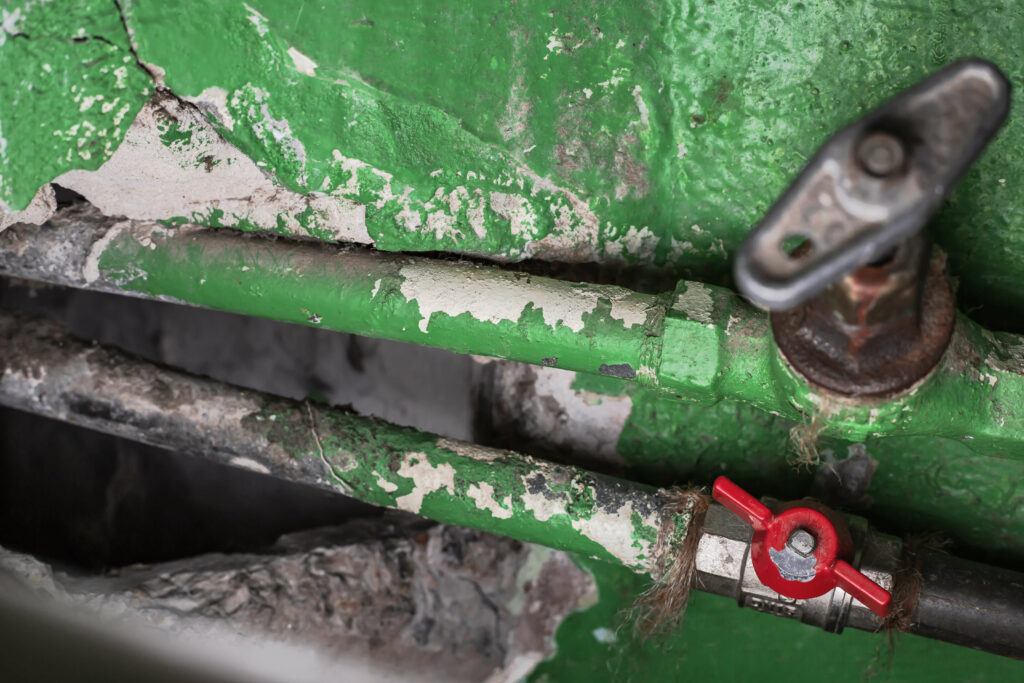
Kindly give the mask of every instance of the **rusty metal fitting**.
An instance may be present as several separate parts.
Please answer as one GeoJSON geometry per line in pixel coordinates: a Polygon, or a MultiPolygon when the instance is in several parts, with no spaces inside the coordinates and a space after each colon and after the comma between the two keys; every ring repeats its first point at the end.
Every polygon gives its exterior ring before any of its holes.
{"type": "Polygon", "coordinates": [[[923,232],[900,244],[887,257],[853,270],[816,297],[793,309],[772,312],[771,319],[775,341],[784,358],[796,372],[817,388],[845,397],[872,399],[891,397],[911,389],[935,368],[950,340],[955,320],[954,295],[944,273],[944,258],[940,253],[930,258],[930,243],[923,232]]]}
{"type": "Polygon", "coordinates": [[[929,258],[930,243],[922,231],[928,219],[1004,122],[1009,106],[1010,84],[996,66],[980,60],[964,60],[939,71],[837,133],[824,145],[750,235],[737,256],[735,275],[738,287],[755,303],[770,309],[775,342],[790,366],[814,387],[842,397],[871,400],[891,397],[913,388],[935,368],[949,342],[955,320],[954,296],[943,272],[944,258],[929,258]],[[799,238],[805,243],[794,251],[786,246],[799,238]]]}

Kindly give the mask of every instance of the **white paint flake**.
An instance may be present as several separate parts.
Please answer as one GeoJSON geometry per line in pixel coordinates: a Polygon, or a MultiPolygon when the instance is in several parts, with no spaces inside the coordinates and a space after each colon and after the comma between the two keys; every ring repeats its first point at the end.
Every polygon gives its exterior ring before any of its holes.
{"type": "Polygon", "coordinates": [[[544,323],[554,330],[560,325],[578,333],[584,329],[584,315],[593,312],[601,299],[610,300],[616,317],[629,326],[644,323],[647,310],[654,298],[612,286],[583,286],[568,282],[543,279],[530,280],[515,273],[467,264],[455,264],[442,267],[423,261],[415,261],[401,269],[400,276],[404,279],[400,290],[407,300],[417,302],[421,317],[419,329],[427,333],[433,313],[443,313],[453,317],[467,313],[477,320],[496,324],[505,321],[517,323],[528,307],[541,312],[544,323]]]}
{"type": "Polygon", "coordinates": [[[212,114],[217,121],[229,131],[233,131],[235,123],[228,106],[228,92],[222,88],[216,86],[212,86],[203,90],[198,96],[182,98],[195,105],[205,114],[212,114]]]}
{"type": "MultiPolygon", "coordinates": [[[[632,501],[627,501],[615,511],[611,512],[597,508],[593,510],[588,518],[574,517],[570,523],[575,530],[594,541],[625,565],[634,568],[641,568],[650,557],[650,542],[634,537],[632,501]]],[[[545,522],[557,515],[567,515],[567,505],[573,500],[568,492],[554,492],[549,489],[538,493],[530,493],[526,480],[529,476],[523,479],[528,491],[522,496],[526,510],[532,512],[538,521],[545,522]]],[[[653,512],[640,520],[643,525],[658,528],[657,512],[653,512]]],[[[570,484],[570,488],[576,483],[575,479],[570,484]]]]}
{"type": "Polygon", "coordinates": [[[229,465],[264,474],[271,474],[270,470],[263,464],[249,458],[242,456],[236,456],[229,461],[229,465]]]}
{"type": "Polygon", "coordinates": [[[444,489],[452,496],[455,492],[454,484],[455,470],[449,463],[443,463],[435,467],[429,463],[426,454],[419,452],[406,454],[397,474],[413,481],[413,490],[408,494],[398,497],[394,503],[399,509],[418,514],[422,506],[423,500],[427,494],[444,489]]]}
{"type": "MultiPolygon", "coordinates": [[[[632,501],[628,501],[615,512],[608,512],[596,508],[589,518],[577,518],[572,521],[573,528],[597,543],[628,567],[638,567],[642,565],[644,557],[649,557],[649,541],[635,538],[632,519],[633,510],[632,501]]],[[[652,514],[652,518],[641,520],[645,525],[657,528],[658,523],[652,514]]]]}
{"type": "Polygon", "coordinates": [[[398,485],[385,479],[385,478],[375,470],[371,473],[377,478],[376,481],[377,486],[384,490],[385,492],[392,493],[398,490],[398,485]]]}
{"type": "Polygon", "coordinates": [[[318,66],[314,61],[303,54],[293,47],[289,47],[287,53],[291,58],[295,69],[301,73],[312,77],[316,76],[315,70],[318,66]]]}
{"type": "Polygon", "coordinates": [[[649,111],[647,106],[642,97],[642,89],[640,85],[636,85],[632,92],[635,104],[640,115],[640,121],[642,126],[649,127],[649,111]]]}
{"type": "Polygon", "coordinates": [[[103,236],[93,244],[87,257],[83,269],[83,273],[86,283],[90,284],[98,280],[101,275],[99,268],[99,259],[115,237],[128,227],[128,222],[120,222],[112,225],[103,236]]]}
{"type": "MultiPolygon", "coordinates": [[[[531,493],[527,487],[527,491],[522,496],[525,510],[532,513],[537,521],[546,522],[556,515],[567,515],[566,504],[567,501],[553,494],[537,493],[531,493]]],[[[523,485],[528,487],[528,483],[524,479],[523,485]]]]}
{"type": "Polygon", "coordinates": [[[315,192],[303,195],[277,185],[250,159],[220,136],[198,109],[165,99],[158,105],[151,103],[143,107],[121,145],[97,171],[71,170],[53,181],[79,193],[106,214],[140,220],[158,220],[173,216],[206,217],[216,212],[219,225],[232,226],[242,223],[266,229],[277,228],[281,219],[290,230],[298,234],[308,230],[315,236],[372,245],[365,223],[365,207],[346,198],[315,192]],[[167,146],[159,136],[168,124],[164,112],[169,112],[179,130],[188,130],[192,138],[167,146]]]}
{"type": "Polygon", "coordinates": [[[248,83],[243,88],[234,92],[230,101],[231,106],[240,109],[247,106],[251,130],[260,141],[268,148],[274,148],[291,156],[301,169],[296,180],[302,185],[306,184],[305,168],[306,160],[306,153],[304,145],[292,132],[289,122],[284,118],[273,118],[270,109],[270,94],[265,90],[248,83]]]}
{"type": "Polygon", "coordinates": [[[39,189],[28,205],[23,210],[12,213],[5,213],[6,206],[0,201],[0,232],[15,224],[25,224],[42,225],[56,212],[57,206],[54,191],[52,185],[47,184],[39,189]]]}
{"type": "Polygon", "coordinates": [[[702,283],[689,281],[685,291],[677,296],[672,306],[672,310],[682,313],[692,320],[706,324],[713,324],[713,301],[710,290],[702,283]]]}
{"type": "Polygon", "coordinates": [[[0,9],[0,47],[4,44],[8,36],[20,33],[17,23],[22,20],[21,7],[10,10],[6,8],[0,9]]]}
{"type": "Polygon", "coordinates": [[[554,30],[548,38],[547,44],[546,46],[548,53],[544,55],[543,59],[547,60],[551,53],[560,51],[564,48],[564,44],[558,35],[557,30],[554,30]]]}
{"type": "Polygon", "coordinates": [[[490,197],[490,208],[499,216],[509,222],[512,234],[518,237],[534,238],[537,232],[536,224],[537,219],[529,203],[522,196],[499,192],[491,192],[490,197]]]}
{"type": "Polygon", "coordinates": [[[625,67],[614,68],[609,79],[598,83],[599,86],[603,88],[614,88],[624,81],[629,69],[625,67]]]}
{"type": "Polygon", "coordinates": [[[474,501],[478,509],[489,511],[496,519],[508,519],[512,517],[513,511],[511,508],[511,495],[507,496],[500,504],[494,497],[495,490],[488,482],[479,482],[481,483],[471,485],[467,490],[467,496],[474,501]]]}
{"type": "Polygon", "coordinates": [[[248,13],[247,19],[255,26],[260,38],[269,32],[269,27],[267,19],[259,12],[247,3],[243,3],[244,6],[248,13]]]}

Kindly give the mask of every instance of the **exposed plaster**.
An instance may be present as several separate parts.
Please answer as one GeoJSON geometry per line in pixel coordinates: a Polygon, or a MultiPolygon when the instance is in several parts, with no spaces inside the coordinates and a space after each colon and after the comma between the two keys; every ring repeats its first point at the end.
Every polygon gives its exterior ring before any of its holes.
{"type": "MultiPolygon", "coordinates": [[[[649,541],[635,537],[632,520],[633,510],[632,501],[626,501],[619,509],[610,512],[597,508],[590,517],[579,517],[572,520],[572,527],[597,543],[627,566],[636,568],[644,565],[644,559],[649,557],[649,541]]],[[[658,522],[652,516],[642,520],[646,526],[657,529],[658,522]]]]}
{"type": "Polygon", "coordinates": [[[600,299],[611,300],[612,317],[623,321],[626,327],[644,323],[650,297],[611,286],[581,286],[557,280],[531,280],[518,274],[470,265],[460,265],[439,269],[429,264],[415,262],[401,268],[403,282],[400,291],[407,300],[417,302],[422,317],[419,324],[420,331],[427,333],[433,313],[443,313],[453,317],[467,313],[481,322],[498,323],[502,321],[517,323],[528,307],[541,312],[545,324],[555,330],[561,325],[575,332],[583,331],[584,316],[597,308],[600,299]]]}
{"type": "Polygon", "coordinates": [[[511,508],[511,495],[507,495],[500,503],[494,497],[495,491],[492,485],[486,482],[479,482],[481,483],[471,485],[467,490],[467,496],[474,501],[479,509],[489,511],[495,518],[502,519],[510,519],[513,515],[513,511],[511,508]]]}
{"type": "Polygon", "coordinates": [[[17,223],[39,225],[44,223],[56,212],[57,206],[54,191],[51,185],[47,184],[40,188],[28,206],[21,211],[8,214],[4,212],[4,206],[0,201],[0,231],[4,230],[10,226],[17,223]]]}
{"type": "Polygon", "coordinates": [[[713,324],[713,302],[711,291],[703,283],[688,281],[684,292],[678,295],[672,306],[672,310],[684,314],[688,319],[707,324],[713,324]]]}
{"type": "Polygon", "coordinates": [[[451,495],[455,494],[454,482],[455,470],[450,464],[444,463],[434,466],[429,462],[426,454],[421,452],[406,454],[397,472],[399,476],[412,480],[413,488],[411,492],[396,498],[395,505],[400,509],[419,514],[425,496],[430,493],[444,489],[451,495]]]}
{"type": "Polygon", "coordinates": [[[313,60],[304,55],[293,47],[290,47],[287,52],[291,58],[295,69],[300,72],[311,77],[315,77],[317,65],[313,60]]]}
{"type": "Polygon", "coordinates": [[[223,140],[197,108],[165,95],[155,97],[140,112],[117,151],[96,171],[74,170],[61,175],[56,182],[81,194],[106,214],[144,220],[156,220],[179,216],[191,219],[214,217],[219,225],[276,229],[282,220],[294,232],[328,233],[334,239],[372,245],[365,223],[365,207],[345,198],[316,193],[301,195],[277,185],[247,157],[232,145],[223,140]],[[164,139],[170,131],[181,137],[169,143],[164,139]]]}

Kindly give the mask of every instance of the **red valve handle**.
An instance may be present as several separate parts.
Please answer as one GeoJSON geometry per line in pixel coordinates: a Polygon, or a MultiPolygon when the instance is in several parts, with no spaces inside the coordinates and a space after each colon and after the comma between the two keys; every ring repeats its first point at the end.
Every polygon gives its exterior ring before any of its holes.
{"type": "Polygon", "coordinates": [[[755,498],[725,477],[718,477],[713,488],[713,498],[752,526],[754,533],[751,543],[751,557],[755,572],[762,583],[784,596],[799,599],[807,599],[822,595],[836,587],[841,588],[884,619],[889,613],[891,597],[887,591],[848,563],[843,557],[850,557],[853,549],[848,540],[842,537],[826,514],[812,507],[794,506],[775,514],[755,498]],[[809,532],[814,539],[813,554],[801,555],[787,548],[788,538],[799,529],[809,532]],[[792,577],[784,576],[780,561],[792,577]]]}

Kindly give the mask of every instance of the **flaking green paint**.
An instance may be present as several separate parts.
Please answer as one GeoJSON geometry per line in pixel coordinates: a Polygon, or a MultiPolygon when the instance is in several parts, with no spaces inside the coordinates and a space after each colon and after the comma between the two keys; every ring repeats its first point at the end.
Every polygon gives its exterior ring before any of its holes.
{"type": "MultiPolygon", "coordinates": [[[[674,273],[712,282],[725,281],[733,252],[748,230],[832,130],[959,55],[987,56],[1006,70],[1018,93],[1024,83],[1019,41],[1024,17],[1013,3],[870,3],[749,2],[617,4],[358,2],[316,4],[251,0],[264,19],[252,24],[242,3],[125,2],[127,18],[143,60],[167,70],[167,85],[180,96],[195,96],[212,85],[224,86],[236,125],[224,135],[289,187],[308,190],[322,176],[332,191],[357,179],[352,197],[368,203],[367,221],[381,249],[466,251],[520,259],[526,243],[501,217],[487,214],[483,239],[472,232],[467,201],[447,234],[404,229],[395,200],[376,206],[386,187],[424,207],[440,188],[494,191],[510,160],[574,193],[597,218],[598,232],[579,235],[584,258],[662,265],[674,273]],[[304,145],[307,166],[267,128],[262,105],[304,145]],[[291,69],[288,45],[318,63],[314,78],[291,69]],[[367,166],[347,172],[332,150],[394,176],[389,186],[367,166]]],[[[1015,369],[1016,338],[994,340],[961,319],[962,339],[983,355],[943,370],[913,397],[873,416],[862,411],[836,420],[835,434],[863,439],[880,464],[863,511],[889,531],[941,529],[958,543],[956,550],[1003,564],[1024,561],[1019,441],[1007,437],[1022,401],[1014,370],[995,372],[985,361],[1015,369]],[[876,438],[902,432],[934,435],[876,438]]],[[[814,415],[813,397],[773,360],[762,316],[740,310],[741,334],[730,334],[727,317],[714,330],[669,320],[664,355],[660,325],[643,341],[642,366],[660,358],[669,393],[627,386],[634,408],[619,445],[619,453],[652,481],[708,481],[723,471],[758,492],[784,497],[804,494],[810,473],[794,473],[788,462],[788,428],[814,415]],[[684,341],[708,356],[696,365],[675,354],[684,341]],[[792,393],[800,410],[775,400],[792,393]],[[672,400],[674,390],[702,406],[672,400]]],[[[6,2],[0,48],[0,198],[12,209],[24,208],[38,187],[70,168],[93,168],[107,157],[148,95],[150,77],[127,61],[127,41],[113,2],[6,2]],[[81,80],[106,99],[123,98],[106,119],[96,102],[85,113],[63,85],[81,80]],[[109,67],[127,66],[123,94],[109,67]],[[72,41],[80,29],[103,40],[72,41]],[[95,137],[84,135],[82,121],[97,127],[95,137]],[[14,9],[25,17],[7,24],[14,9]]],[[[559,634],[562,656],[540,670],[553,678],[651,678],[661,673],[738,678],[764,674],[744,667],[769,662],[780,672],[806,671],[808,662],[834,679],[859,676],[875,641],[857,632],[835,638],[698,595],[676,648],[620,646],[601,650],[588,625],[615,627],[613,616],[641,586],[601,579],[603,620],[568,624],[559,634]]],[[[931,231],[948,252],[964,309],[995,326],[1020,326],[1024,253],[1020,249],[1023,115],[1016,106],[1006,128],[933,221],[931,231]]],[[[292,301],[261,302],[259,281],[240,276],[201,295],[183,274],[172,285],[123,261],[112,265],[128,287],[229,309],[240,300],[249,312],[307,323],[334,291],[295,293],[292,301]]],[[[1006,661],[906,638],[896,657],[896,677],[1015,678],[1006,661]]],[[[550,190],[533,194],[523,191],[541,220],[537,236],[554,229],[550,190]]],[[[438,345],[468,350],[457,321],[438,313],[438,345]]],[[[413,316],[392,294],[380,297],[381,315],[413,316]]],[[[220,226],[222,217],[214,210],[188,216],[189,221],[220,226]]],[[[193,280],[215,270],[196,256],[193,280]]],[[[561,367],[593,368],[576,355],[561,367]]],[[[845,448],[826,434],[820,447],[845,448]]],[[[496,354],[519,358],[506,348],[486,347],[496,354]]],[[[381,333],[372,321],[361,333],[381,333]]],[[[394,276],[380,286],[401,286],[394,276]]]]}
{"type": "Polygon", "coordinates": [[[487,529],[493,532],[626,565],[637,571],[648,572],[653,568],[650,550],[661,525],[662,492],[652,487],[617,481],[573,467],[558,466],[511,452],[479,448],[332,409],[307,401],[302,407],[280,401],[245,418],[244,424],[266,435],[269,448],[278,449],[299,461],[304,469],[320,472],[326,483],[365,502],[402,509],[449,523],[487,529]]]}
{"type": "Polygon", "coordinates": [[[116,5],[111,0],[79,0],[75,2],[5,2],[0,10],[2,25],[0,39],[0,211],[19,211],[27,206],[39,188],[69,169],[96,169],[114,152],[151,91],[152,80],[136,65],[116,5]]]}
{"type": "MultiPolygon", "coordinates": [[[[502,320],[479,319],[469,312],[455,315],[436,310],[427,318],[421,310],[421,302],[408,300],[401,292],[408,279],[402,268],[414,262],[400,259],[380,261],[367,254],[326,252],[310,255],[311,247],[224,236],[187,234],[176,237],[173,228],[139,235],[126,231],[112,236],[103,250],[93,255],[103,279],[123,289],[256,316],[448,348],[456,352],[484,354],[542,364],[544,358],[558,357],[558,366],[598,373],[602,365],[627,364],[639,371],[646,332],[644,326],[613,317],[614,310],[603,295],[611,290],[595,286],[554,283],[566,301],[583,291],[597,292],[589,306],[565,314],[580,316],[580,331],[529,302],[520,310],[502,309],[502,320]]],[[[443,306],[452,292],[443,279],[432,287],[432,298],[443,306]]],[[[528,276],[508,273],[496,276],[513,287],[530,281],[528,276]]],[[[454,279],[492,271],[471,266],[458,266],[454,279]]]]}
{"type": "Polygon", "coordinates": [[[217,234],[140,228],[140,233],[116,232],[93,258],[102,279],[125,290],[262,317],[544,365],[546,359],[557,358],[556,367],[598,374],[615,365],[627,366],[638,383],[653,386],[683,402],[709,406],[723,400],[748,404],[785,419],[819,423],[821,435],[859,441],[878,436],[909,435],[965,439],[973,453],[1024,459],[1024,339],[1015,335],[991,333],[961,315],[949,350],[935,372],[919,388],[899,398],[870,405],[856,405],[822,397],[792,371],[773,345],[765,313],[754,309],[728,289],[682,281],[673,296],[653,297],[598,285],[573,284],[480,266],[422,261],[217,234]],[[616,312],[615,301],[622,301],[626,312],[616,312]]]}
{"type": "MultiPolygon", "coordinates": [[[[576,1],[551,6],[540,2],[350,2],[294,3],[284,0],[170,2],[147,0],[121,4],[140,59],[161,69],[171,92],[186,98],[221,88],[231,121],[216,121],[225,136],[287,187],[300,191],[333,191],[357,177],[351,197],[366,203],[370,232],[382,249],[458,251],[516,258],[529,255],[528,243],[556,233],[566,235],[585,259],[662,265],[681,275],[714,282],[726,280],[732,255],[750,228],[829,133],[907,85],[962,55],[983,56],[999,64],[1019,89],[1024,73],[1017,40],[1023,19],[1010,3],[968,9],[951,0],[884,6],[862,0],[824,7],[808,3],[728,0],[696,6],[661,3],[633,6],[576,1]],[[510,221],[490,208],[489,193],[509,191],[508,180],[536,217],[533,237],[512,234],[510,221]],[[409,229],[400,217],[402,202],[384,198],[385,186],[395,198],[406,194],[425,227],[427,214],[452,215],[450,229],[409,229]],[[470,204],[478,189],[485,220],[482,238],[471,228],[470,204]],[[440,188],[446,197],[460,186],[468,193],[456,212],[434,198],[440,188]],[[579,198],[576,205],[547,187],[547,181],[579,198]],[[572,225],[557,227],[560,207],[570,212],[572,225]],[[365,163],[349,169],[334,156],[365,163]],[[311,76],[306,65],[290,49],[316,64],[311,76]],[[595,217],[581,232],[584,209],[595,217]]],[[[10,2],[26,16],[18,26],[33,39],[9,37],[2,47],[9,77],[0,84],[0,102],[21,105],[0,111],[4,138],[12,142],[0,167],[0,196],[14,208],[23,208],[36,189],[66,169],[65,146],[25,128],[46,119],[49,134],[83,121],[78,104],[58,90],[37,88],[26,102],[25,73],[34,85],[96,71],[94,50],[118,54],[128,42],[113,3],[69,0],[57,3],[10,2]],[[44,53],[68,62],[51,77],[39,69],[44,53]],[[109,41],[70,42],[80,27],[109,41]],[[55,42],[37,49],[32,41],[51,36],[55,42]]],[[[976,314],[1001,322],[997,314],[1024,303],[1016,282],[1024,262],[1015,246],[1024,211],[1012,200],[1023,162],[1016,153],[1024,130],[1016,109],[1005,129],[932,225],[961,283],[961,297],[976,314]]],[[[149,76],[129,63],[126,124],[140,107],[149,76]]],[[[72,159],[74,167],[92,167],[107,154],[72,159]]],[[[116,97],[116,82],[104,83],[97,93],[116,97]]],[[[537,244],[534,252],[541,257],[551,244],[537,244]]]]}

